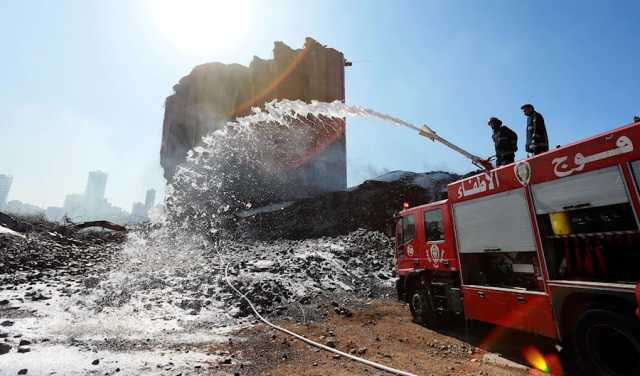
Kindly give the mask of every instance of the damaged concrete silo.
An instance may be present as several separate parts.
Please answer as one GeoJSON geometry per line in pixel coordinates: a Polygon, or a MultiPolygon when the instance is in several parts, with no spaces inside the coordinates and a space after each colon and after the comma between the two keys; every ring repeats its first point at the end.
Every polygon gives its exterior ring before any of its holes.
{"type": "MultiPolygon", "coordinates": [[[[222,128],[227,122],[248,114],[252,107],[259,107],[274,99],[298,99],[307,102],[314,100],[329,102],[345,99],[345,68],[348,64],[341,52],[324,46],[308,37],[303,48],[295,50],[280,42],[275,42],[272,59],[266,60],[255,57],[248,67],[237,64],[210,63],[197,66],[174,86],[175,93],[166,99],[161,152],[161,162],[166,180],[171,181],[177,166],[183,162],[188,151],[199,143],[202,137],[211,131],[222,128]]],[[[321,132],[310,133],[308,142],[310,153],[283,171],[289,184],[296,187],[295,192],[283,192],[281,199],[301,197],[322,192],[342,190],[346,189],[346,151],[344,121],[339,120],[340,132],[329,136],[321,132]]]]}

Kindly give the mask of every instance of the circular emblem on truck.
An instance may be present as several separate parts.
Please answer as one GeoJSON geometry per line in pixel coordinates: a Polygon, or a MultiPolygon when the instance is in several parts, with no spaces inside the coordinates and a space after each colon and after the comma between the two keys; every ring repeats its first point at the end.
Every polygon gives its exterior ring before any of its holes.
{"type": "Polygon", "coordinates": [[[531,176],[531,169],[530,164],[526,161],[522,161],[515,164],[514,169],[515,175],[518,180],[523,186],[527,186],[529,183],[531,176]]]}
{"type": "Polygon", "coordinates": [[[413,256],[414,252],[414,249],[412,245],[407,245],[406,252],[409,257],[413,256]]]}
{"type": "Polygon", "coordinates": [[[430,249],[430,254],[432,261],[433,264],[438,264],[440,261],[441,257],[441,253],[439,249],[436,244],[432,244],[431,248],[430,249]]]}

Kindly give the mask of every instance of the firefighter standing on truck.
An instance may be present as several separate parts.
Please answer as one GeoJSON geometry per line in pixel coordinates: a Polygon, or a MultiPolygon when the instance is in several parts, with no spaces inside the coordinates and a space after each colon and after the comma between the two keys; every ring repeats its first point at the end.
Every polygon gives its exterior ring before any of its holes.
{"type": "Polygon", "coordinates": [[[548,138],[545,124],[543,116],[539,113],[535,111],[534,106],[530,104],[526,104],[521,107],[525,116],[527,116],[527,128],[526,151],[531,154],[535,155],[540,154],[549,150],[548,138]]]}
{"type": "Polygon", "coordinates": [[[506,126],[502,125],[502,121],[495,117],[491,117],[488,122],[488,124],[493,130],[493,134],[492,136],[494,143],[496,155],[496,167],[513,163],[515,158],[515,153],[517,150],[517,137],[516,133],[506,126]]]}

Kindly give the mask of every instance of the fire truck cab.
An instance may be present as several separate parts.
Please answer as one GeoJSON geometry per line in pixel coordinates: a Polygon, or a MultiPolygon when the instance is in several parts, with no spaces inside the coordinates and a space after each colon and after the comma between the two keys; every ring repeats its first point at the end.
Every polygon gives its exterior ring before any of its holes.
{"type": "Polygon", "coordinates": [[[447,200],[446,200],[403,210],[396,224],[396,259],[399,278],[396,283],[398,294],[401,299],[407,301],[416,322],[429,325],[434,325],[445,315],[461,315],[463,311],[459,272],[460,267],[456,250],[454,233],[450,209],[447,200]]]}
{"type": "Polygon", "coordinates": [[[640,123],[635,123],[537,156],[451,183],[448,187],[448,199],[403,210],[399,213],[396,229],[397,290],[399,298],[408,303],[415,321],[427,325],[441,325],[447,317],[458,316],[533,333],[561,341],[583,368],[580,375],[640,375],[640,322],[636,312],[640,295],[636,290],[640,277],[640,230],[638,218],[640,211],[640,123]]]}

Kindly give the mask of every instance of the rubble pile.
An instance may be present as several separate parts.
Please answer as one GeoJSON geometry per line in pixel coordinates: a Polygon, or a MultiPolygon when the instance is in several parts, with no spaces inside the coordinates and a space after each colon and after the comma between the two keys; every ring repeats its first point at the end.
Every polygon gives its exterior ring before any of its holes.
{"type": "MultiPolygon", "coordinates": [[[[346,235],[302,240],[257,241],[249,243],[225,243],[225,260],[230,264],[231,282],[256,305],[261,313],[284,313],[289,310],[299,316],[299,306],[314,306],[323,301],[354,297],[380,297],[391,293],[393,262],[393,245],[391,240],[382,233],[359,229],[346,235]]],[[[228,296],[229,300],[228,304],[238,310],[236,314],[240,316],[251,314],[246,303],[233,296],[228,296]]],[[[224,281],[220,281],[220,286],[225,293],[232,293],[224,281]]]]}
{"type": "Polygon", "coordinates": [[[81,231],[71,226],[64,226],[38,218],[15,218],[2,214],[0,226],[12,231],[0,233],[0,248],[2,252],[0,259],[0,284],[8,283],[17,284],[42,280],[49,278],[49,272],[63,272],[69,275],[83,275],[89,270],[93,271],[98,266],[106,268],[106,264],[121,250],[121,246],[127,236],[123,233],[107,231],[98,231],[87,229],[81,231]]]}
{"type": "Polygon", "coordinates": [[[288,310],[293,303],[293,314],[300,317],[300,306],[310,311],[321,301],[355,297],[379,297],[390,293],[392,285],[393,247],[391,240],[384,234],[361,229],[342,236],[302,240],[246,241],[242,242],[220,239],[213,242],[201,238],[176,236],[162,228],[145,234],[132,234],[119,258],[117,267],[96,279],[86,277],[83,286],[90,298],[83,305],[99,312],[131,305],[142,311],[162,311],[164,316],[176,309],[181,310],[183,315],[207,317],[216,316],[215,325],[229,326],[240,318],[252,315],[247,304],[235,294],[225,281],[224,275],[227,264],[230,281],[257,306],[261,313],[283,316],[291,314],[288,310]]]}
{"type": "Polygon", "coordinates": [[[227,227],[232,229],[235,237],[269,240],[282,239],[299,239],[343,235],[360,228],[383,232],[391,236],[393,235],[393,216],[407,203],[414,206],[434,201],[443,198],[447,184],[460,178],[459,175],[439,171],[420,173],[394,171],[371,180],[349,190],[329,193],[279,206],[275,206],[270,210],[254,210],[237,212],[235,218],[227,222],[227,227]]]}

